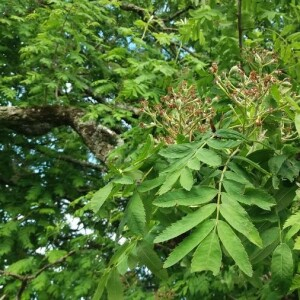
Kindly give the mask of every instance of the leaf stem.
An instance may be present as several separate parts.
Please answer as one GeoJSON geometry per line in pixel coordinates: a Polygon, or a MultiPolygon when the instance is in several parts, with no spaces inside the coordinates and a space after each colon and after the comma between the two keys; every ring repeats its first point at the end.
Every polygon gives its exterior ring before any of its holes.
{"type": "Polygon", "coordinates": [[[228,167],[228,165],[232,158],[240,149],[238,148],[231,153],[226,162],[222,171],[220,179],[218,185],[218,189],[217,206],[216,224],[216,226],[219,219],[219,215],[221,200],[221,195],[223,182],[225,173],[228,167]]]}

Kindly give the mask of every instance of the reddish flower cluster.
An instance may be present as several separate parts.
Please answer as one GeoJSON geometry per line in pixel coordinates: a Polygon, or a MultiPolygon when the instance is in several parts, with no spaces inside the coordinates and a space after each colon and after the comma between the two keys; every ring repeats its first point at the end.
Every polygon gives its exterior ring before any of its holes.
{"type": "Polygon", "coordinates": [[[156,126],[162,129],[162,133],[160,139],[169,144],[175,143],[178,136],[181,135],[187,138],[191,141],[194,137],[196,132],[206,132],[210,127],[210,119],[212,119],[215,113],[211,105],[211,99],[207,98],[202,100],[196,95],[196,88],[193,84],[189,86],[187,82],[184,81],[178,86],[177,90],[171,87],[168,88],[168,94],[162,97],[160,103],[151,107],[148,102],[144,100],[141,102],[142,106],[142,111],[149,115],[152,119],[156,126]]]}

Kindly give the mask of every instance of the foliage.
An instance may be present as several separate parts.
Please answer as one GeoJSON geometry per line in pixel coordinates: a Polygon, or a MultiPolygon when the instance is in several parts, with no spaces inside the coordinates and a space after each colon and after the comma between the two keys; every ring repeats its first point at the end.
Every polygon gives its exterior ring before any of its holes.
{"type": "MultiPolygon", "coordinates": [[[[299,137],[300,131],[299,76],[299,33],[300,3],[295,1],[261,1],[239,0],[216,1],[212,0],[148,1],[29,0],[12,1],[10,5],[1,4],[0,106],[32,108],[45,105],[81,108],[85,113],[83,120],[95,121],[120,135],[125,143],[112,151],[106,161],[99,161],[71,128],[58,125],[46,134],[29,135],[3,127],[0,136],[0,283],[1,299],[220,299],[296,299],[300,283],[299,252],[300,248],[299,137]]],[[[16,124],[25,130],[26,124],[16,124]]]]}

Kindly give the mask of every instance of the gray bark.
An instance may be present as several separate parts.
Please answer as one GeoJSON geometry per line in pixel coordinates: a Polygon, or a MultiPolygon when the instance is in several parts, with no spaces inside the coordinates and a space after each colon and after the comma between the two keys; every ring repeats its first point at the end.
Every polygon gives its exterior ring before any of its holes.
{"type": "Polygon", "coordinates": [[[65,106],[41,106],[25,108],[11,106],[9,107],[0,107],[0,126],[28,136],[40,136],[50,132],[53,128],[63,126],[71,126],[82,138],[87,147],[94,153],[96,157],[103,161],[105,161],[110,151],[114,148],[122,143],[122,141],[114,131],[92,120],[87,121],[83,121],[82,118],[84,115],[84,110],[78,108],[65,106]]]}

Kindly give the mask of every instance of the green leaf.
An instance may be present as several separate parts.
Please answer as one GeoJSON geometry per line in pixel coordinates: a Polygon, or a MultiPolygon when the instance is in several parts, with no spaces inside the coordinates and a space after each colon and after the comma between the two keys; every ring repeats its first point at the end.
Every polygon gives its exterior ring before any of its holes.
{"type": "Polygon", "coordinates": [[[251,152],[248,156],[247,154],[247,158],[259,164],[263,163],[267,161],[272,157],[274,156],[274,150],[268,149],[260,149],[253,152],[251,152]]]}
{"type": "Polygon", "coordinates": [[[154,250],[152,249],[152,245],[149,244],[145,242],[143,242],[138,246],[137,251],[137,255],[139,259],[140,262],[148,267],[151,271],[155,275],[162,280],[167,280],[168,278],[168,274],[166,270],[163,267],[161,260],[154,250]]]}
{"type": "Polygon", "coordinates": [[[288,159],[288,156],[284,155],[273,156],[268,162],[268,165],[272,174],[275,175],[277,175],[284,162],[288,159]]]}
{"type": "Polygon", "coordinates": [[[191,272],[198,272],[206,270],[212,271],[214,275],[218,274],[220,270],[222,258],[222,254],[216,230],[213,230],[201,243],[196,250],[193,257],[191,264],[191,272]]]}
{"type": "Polygon", "coordinates": [[[292,249],[296,250],[300,250],[300,237],[298,236],[295,241],[294,248],[292,249]]]}
{"type": "Polygon", "coordinates": [[[195,157],[194,157],[190,159],[187,164],[187,167],[193,170],[200,170],[200,161],[195,157]]]}
{"type": "MultiPolygon", "coordinates": [[[[236,197],[243,197],[243,195],[245,191],[245,184],[233,180],[229,180],[225,178],[223,181],[223,186],[227,193],[233,194],[238,196],[236,197]]],[[[243,200],[245,199],[242,199],[238,201],[244,204],[243,200]]],[[[252,205],[247,200],[245,204],[252,205]]]]}
{"type": "Polygon", "coordinates": [[[160,235],[155,238],[154,242],[157,243],[163,242],[171,239],[180,235],[196,226],[209,217],[216,209],[216,204],[208,204],[191,213],[190,213],[182,218],[182,219],[174,223],[170,226],[165,229],[160,235]]]}
{"type": "Polygon", "coordinates": [[[53,263],[58,260],[62,257],[66,255],[67,253],[67,251],[63,250],[52,250],[48,252],[47,251],[46,257],[47,257],[49,262],[52,263],[53,263]]]}
{"type": "Polygon", "coordinates": [[[202,204],[206,203],[212,200],[217,194],[218,190],[214,188],[206,186],[195,186],[188,192],[183,189],[174,190],[167,193],[158,197],[154,200],[153,204],[160,207],[170,207],[180,205],[190,206],[202,204]]]}
{"type": "Polygon", "coordinates": [[[195,154],[198,159],[204,163],[205,163],[210,166],[217,167],[215,166],[219,166],[222,164],[222,160],[220,156],[214,151],[209,149],[201,148],[197,150],[196,154],[195,154]]]}
{"type": "Polygon", "coordinates": [[[251,160],[243,156],[237,156],[237,155],[232,158],[235,159],[247,162],[248,164],[252,166],[258,170],[262,173],[268,176],[272,175],[258,164],[251,160]]]}
{"type": "Polygon", "coordinates": [[[207,145],[211,148],[218,150],[228,149],[232,149],[235,148],[241,144],[241,141],[235,140],[229,140],[215,139],[211,139],[207,141],[207,145]]]}
{"type": "Polygon", "coordinates": [[[295,116],[295,126],[299,136],[300,134],[300,113],[296,113],[295,116]]]}
{"type": "Polygon", "coordinates": [[[254,188],[246,188],[246,190],[244,194],[245,201],[246,201],[252,205],[255,205],[265,210],[270,210],[272,206],[275,206],[276,204],[276,200],[269,194],[263,190],[262,189],[254,188]]]}
{"type": "Polygon", "coordinates": [[[181,171],[180,178],[180,184],[185,190],[190,191],[194,183],[194,180],[193,175],[189,168],[185,168],[181,171]]]}
{"type": "Polygon", "coordinates": [[[300,274],[296,274],[293,279],[291,287],[290,286],[290,291],[299,290],[300,288],[300,274]]]}
{"type": "Polygon", "coordinates": [[[156,178],[149,180],[144,181],[138,188],[138,191],[142,193],[145,192],[149,191],[159,186],[165,182],[166,177],[167,176],[163,175],[156,178]]]}
{"type": "Polygon", "coordinates": [[[228,139],[239,140],[247,140],[245,136],[239,132],[235,130],[226,128],[228,129],[219,129],[216,131],[216,135],[220,138],[228,139]]]}
{"type": "Polygon", "coordinates": [[[154,243],[158,243],[166,241],[178,236],[196,226],[209,217],[216,209],[216,204],[208,204],[191,213],[185,216],[180,220],[174,223],[170,226],[165,229],[162,233],[155,238],[154,243]]]}
{"type": "Polygon", "coordinates": [[[252,267],[249,260],[248,255],[245,249],[240,240],[231,228],[226,222],[220,220],[219,219],[217,229],[218,227],[218,234],[221,241],[224,247],[228,253],[233,259],[237,265],[244,273],[250,277],[252,277],[253,271],[252,272],[252,267]]]}
{"type": "Polygon", "coordinates": [[[245,178],[239,174],[237,174],[234,172],[230,171],[226,171],[224,174],[224,177],[229,180],[238,182],[244,184],[250,184],[250,182],[245,178]]]}
{"type": "Polygon", "coordinates": [[[124,176],[117,178],[113,180],[113,182],[119,184],[130,185],[134,183],[134,181],[132,177],[127,176],[124,176]]]}
{"type": "Polygon", "coordinates": [[[280,289],[283,293],[287,292],[292,282],[293,272],[293,261],[292,252],[288,245],[284,243],[280,243],[282,244],[278,245],[273,254],[271,263],[272,281],[275,287],[280,289]]]}
{"type": "Polygon", "coordinates": [[[200,226],[180,243],[171,253],[167,259],[164,264],[164,268],[167,268],[173,265],[183,258],[200,243],[201,243],[204,238],[209,234],[214,227],[216,222],[214,221],[216,220],[206,220],[200,226]]]}
{"type": "Polygon", "coordinates": [[[273,227],[264,231],[261,235],[263,243],[263,248],[261,249],[256,249],[251,253],[250,260],[252,264],[256,264],[260,262],[272,253],[278,244],[279,240],[280,233],[278,227],[273,227]]]}
{"type": "Polygon", "coordinates": [[[92,300],[101,300],[102,298],[103,293],[107,284],[108,279],[110,274],[108,269],[107,268],[104,272],[104,274],[102,275],[97,287],[95,294],[93,296],[92,300]]]}
{"type": "Polygon", "coordinates": [[[34,289],[34,290],[41,291],[45,290],[48,287],[49,281],[50,280],[46,272],[42,272],[40,275],[31,281],[31,284],[34,289]]]}
{"type": "Polygon", "coordinates": [[[270,90],[272,97],[277,101],[275,102],[280,103],[282,97],[281,96],[281,95],[278,85],[275,85],[275,84],[271,86],[270,90]]]}
{"type": "Polygon", "coordinates": [[[300,211],[297,212],[289,217],[284,224],[283,229],[290,227],[290,228],[286,235],[286,240],[288,240],[290,239],[296,234],[300,231],[300,211]]]}
{"type": "Polygon", "coordinates": [[[122,300],[123,298],[123,287],[122,283],[120,279],[120,276],[116,268],[113,268],[110,273],[109,279],[108,279],[106,287],[108,296],[108,300],[117,300],[115,299],[122,300]]]}
{"type": "Polygon", "coordinates": [[[288,231],[285,236],[285,239],[288,241],[289,240],[296,234],[300,231],[300,225],[299,223],[297,224],[292,225],[288,231]]]}
{"type": "Polygon", "coordinates": [[[172,160],[169,166],[163,170],[162,169],[162,173],[168,173],[170,174],[178,171],[185,167],[190,159],[190,158],[195,154],[191,153],[190,154],[182,158],[178,159],[172,160]]]}
{"type": "Polygon", "coordinates": [[[128,206],[127,215],[126,213],[127,223],[129,228],[134,234],[143,235],[145,231],[146,217],[146,215],[144,205],[138,193],[134,193],[129,202],[128,206]]]}
{"type": "Polygon", "coordinates": [[[136,248],[136,241],[137,240],[133,239],[130,241],[125,243],[117,248],[112,256],[110,260],[109,265],[118,265],[122,260],[128,256],[128,252],[129,253],[135,252],[136,248]]]}
{"type": "Polygon", "coordinates": [[[97,191],[93,196],[90,203],[90,208],[94,211],[92,212],[97,213],[100,209],[106,200],[109,196],[113,188],[113,183],[110,182],[105,186],[97,191]]]}
{"type": "Polygon", "coordinates": [[[220,206],[220,213],[231,226],[242,234],[253,243],[259,247],[262,247],[262,241],[257,230],[251,221],[249,216],[245,210],[238,202],[231,198],[229,194],[225,193],[222,193],[222,203],[220,206]]]}
{"type": "Polygon", "coordinates": [[[187,143],[189,144],[179,144],[171,145],[159,151],[159,155],[160,155],[167,158],[167,159],[174,158],[182,158],[187,156],[192,153],[193,153],[195,146],[195,144],[187,143]]]}
{"type": "Polygon", "coordinates": [[[297,211],[297,212],[289,217],[284,224],[283,229],[284,229],[293,225],[298,224],[300,225],[300,211],[297,211]]]}
{"type": "Polygon", "coordinates": [[[161,195],[169,191],[177,181],[180,175],[181,175],[181,171],[179,171],[172,173],[173,174],[167,176],[166,179],[160,188],[158,192],[158,195],[161,195]]]}
{"type": "Polygon", "coordinates": [[[9,272],[20,274],[28,272],[33,270],[35,266],[33,257],[29,257],[27,258],[21,259],[11,264],[6,270],[9,272]]]}

